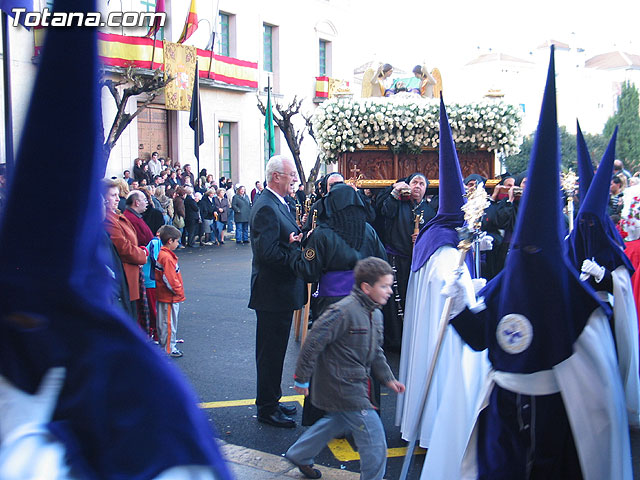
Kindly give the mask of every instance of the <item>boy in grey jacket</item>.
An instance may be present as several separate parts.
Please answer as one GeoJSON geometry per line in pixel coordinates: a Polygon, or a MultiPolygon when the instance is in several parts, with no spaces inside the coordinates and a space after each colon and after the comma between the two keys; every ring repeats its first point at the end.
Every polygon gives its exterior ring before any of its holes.
{"type": "Polygon", "coordinates": [[[383,479],[386,467],[386,442],[383,426],[369,398],[369,375],[373,375],[379,381],[398,393],[404,392],[405,386],[396,380],[387,362],[382,349],[383,329],[381,308],[392,294],[393,272],[388,263],[378,258],[369,257],[357,262],[354,271],[355,285],[350,295],[330,307],[315,323],[301,350],[296,367],[294,388],[299,394],[309,395],[309,378],[314,383],[311,390],[312,404],[327,412],[325,416],[308,429],[288,450],[285,456],[308,478],[321,478],[321,472],[313,468],[314,458],[332,438],[349,431],[353,434],[361,460],[361,480],[383,479]]]}

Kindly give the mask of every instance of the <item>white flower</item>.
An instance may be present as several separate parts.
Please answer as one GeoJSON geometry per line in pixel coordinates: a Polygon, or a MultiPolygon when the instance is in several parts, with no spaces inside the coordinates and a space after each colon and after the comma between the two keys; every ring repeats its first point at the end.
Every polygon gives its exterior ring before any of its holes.
{"type": "MultiPolygon", "coordinates": [[[[377,98],[349,100],[351,99],[329,100],[318,107],[312,119],[312,123],[320,149],[320,158],[326,163],[335,162],[341,152],[350,151],[372,144],[379,146],[402,144],[436,148],[438,143],[439,111],[437,102],[420,98],[413,99],[377,98]]],[[[464,144],[471,149],[485,148],[506,153],[516,152],[521,141],[518,128],[522,118],[521,109],[505,104],[476,103],[463,105],[453,104],[447,106],[454,140],[460,145],[464,144]]]]}

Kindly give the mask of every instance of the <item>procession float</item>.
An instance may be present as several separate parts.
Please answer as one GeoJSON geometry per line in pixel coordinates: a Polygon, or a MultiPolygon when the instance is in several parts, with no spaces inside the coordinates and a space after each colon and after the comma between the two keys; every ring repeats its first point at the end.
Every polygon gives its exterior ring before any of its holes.
{"type": "MultiPolygon", "coordinates": [[[[362,98],[354,98],[348,90],[342,95],[338,88],[334,95],[320,104],[314,112],[312,122],[322,161],[327,164],[337,164],[342,175],[362,188],[378,188],[385,187],[415,172],[424,173],[430,181],[430,189],[438,188],[439,98],[442,87],[441,76],[437,69],[406,79],[396,79],[387,90],[382,85],[383,74],[380,66],[378,73],[366,72],[363,78],[362,98]]],[[[496,154],[507,156],[518,152],[522,139],[520,133],[521,109],[517,106],[505,103],[498,97],[487,96],[483,101],[465,104],[447,103],[447,109],[463,175],[477,173],[488,179],[494,179],[496,172],[496,154]]],[[[486,185],[491,188],[498,180],[490,181],[486,185]]]]}

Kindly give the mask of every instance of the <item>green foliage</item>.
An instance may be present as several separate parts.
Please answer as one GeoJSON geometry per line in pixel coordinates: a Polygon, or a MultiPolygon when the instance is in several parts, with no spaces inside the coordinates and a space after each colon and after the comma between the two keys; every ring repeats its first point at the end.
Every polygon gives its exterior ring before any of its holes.
{"type": "MultiPolygon", "coordinates": [[[[576,135],[570,134],[564,126],[560,126],[560,132],[562,171],[570,169],[577,173],[577,144],[576,135]]],[[[505,168],[511,173],[515,174],[523,172],[528,168],[533,143],[534,135],[524,136],[520,149],[520,153],[505,158],[505,168]]],[[[594,166],[597,166],[606,148],[609,139],[603,135],[594,135],[586,134],[585,138],[594,166]]]]}
{"type": "Polygon", "coordinates": [[[516,174],[527,170],[533,144],[533,134],[522,137],[524,138],[520,147],[520,153],[506,157],[504,161],[506,170],[511,173],[516,174]]]}
{"type": "Polygon", "coordinates": [[[617,102],[617,112],[611,117],[606,122],[603,133],[606,138],[612,135],[616,125],[619,127],[618,135],[616,145],[616,157],[623,160],[626,168],[632,172],[640,170],[640,129],[639,96],[638,90],[634,85],[626,81],[622,86],[622,90],[617,102]]]}

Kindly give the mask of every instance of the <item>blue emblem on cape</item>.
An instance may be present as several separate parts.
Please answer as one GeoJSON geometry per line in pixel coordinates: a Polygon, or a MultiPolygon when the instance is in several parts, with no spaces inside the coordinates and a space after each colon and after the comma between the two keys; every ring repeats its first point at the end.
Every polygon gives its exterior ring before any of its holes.
{"type": "Polygon", "coordinates": [[[508,353],[513,354],[517,354],[523,352],[531,345],[533,338],[533,329],[531,323],[524,315],[518,314],[508,314],[503,317],[498,324],[496,331],[496,335],[499,346],[508,353]]]}

